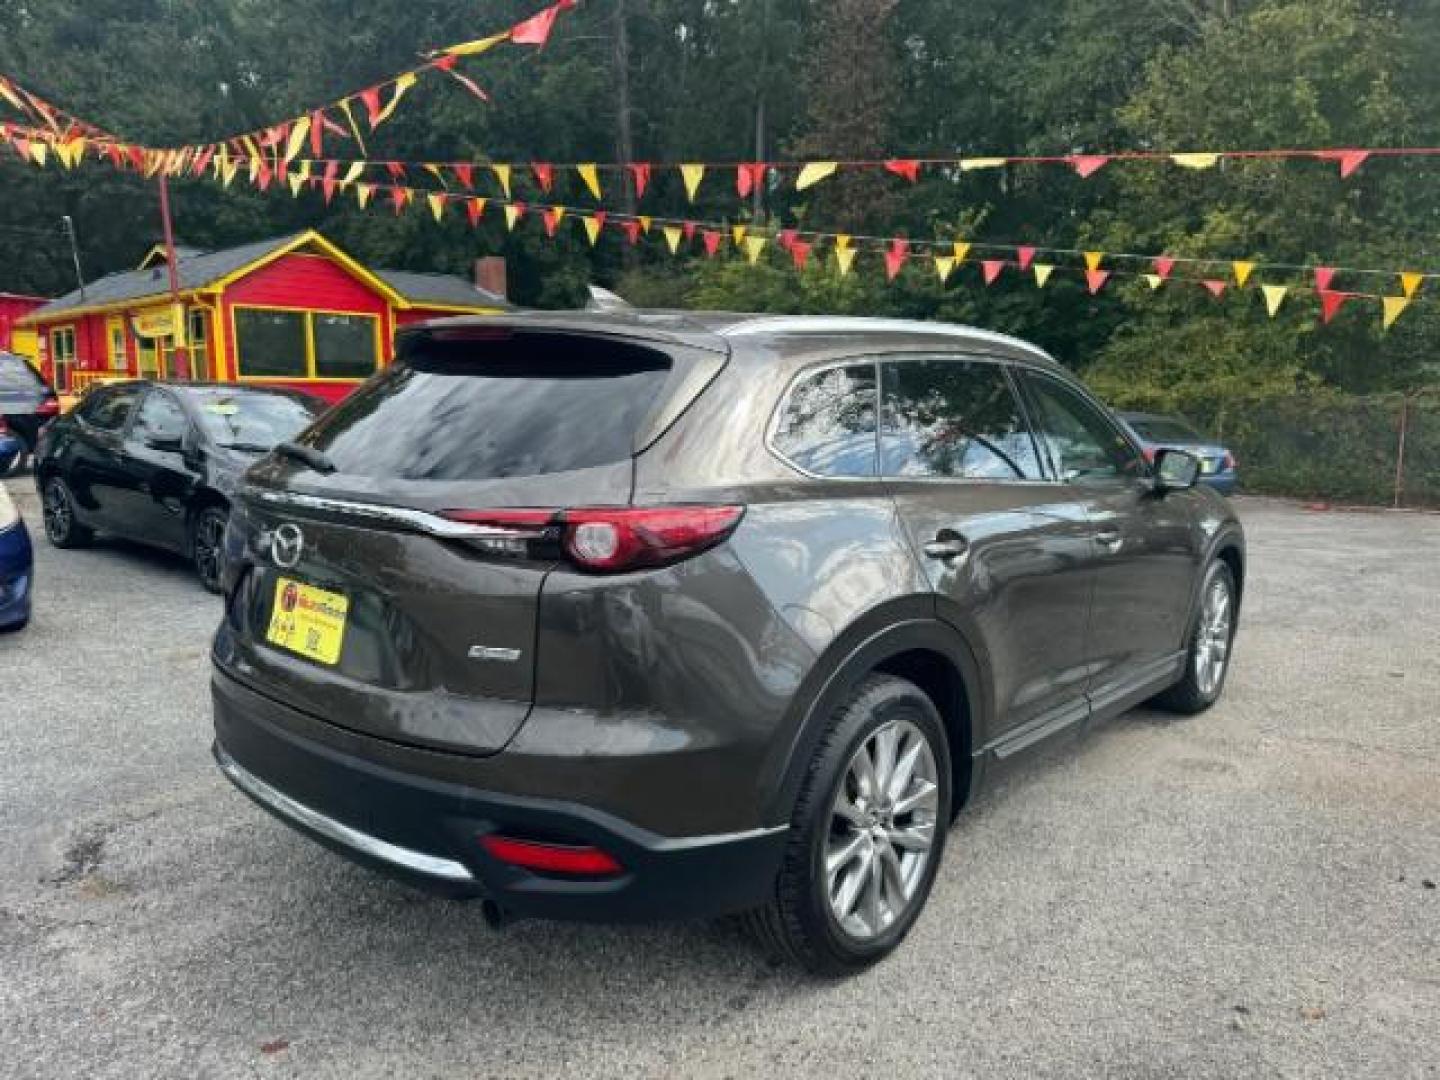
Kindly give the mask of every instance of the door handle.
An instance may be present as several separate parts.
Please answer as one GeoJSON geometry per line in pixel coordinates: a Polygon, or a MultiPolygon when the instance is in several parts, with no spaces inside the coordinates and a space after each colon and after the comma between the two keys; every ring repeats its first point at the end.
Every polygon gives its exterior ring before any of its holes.
{"type": "Polygon", "coordinates": [[[1123,544],[1123,537],[1118,529],[1106,529],[1095,533],[1095,540],[1102,549],[1109,553],[1113,553],[1119,551],[1123,544]]]}
{"type": "Polygon", "coordinates": [[[946,561],[960,557],[967,551],[968,545],[964,538],[953,531],[945,530],[940,533],[932,540],[923,545],[923,552],[927,557],[946,561]]]}

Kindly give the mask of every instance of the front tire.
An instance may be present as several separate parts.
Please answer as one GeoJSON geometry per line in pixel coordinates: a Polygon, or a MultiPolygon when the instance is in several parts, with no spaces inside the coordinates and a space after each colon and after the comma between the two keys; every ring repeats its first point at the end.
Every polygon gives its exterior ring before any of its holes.
{"type": "Polygon", "coordinates": [[[1237,599],[1235,580],[1230,565],[1217,558],[1207,569],[1201,586],[1200,599],[1191,628],[1184,675],[1178,683],[1155,699],[1154,704],[1167,710],[1185,715],[1194,715],[1209,709],[1221,696],[1229,669],[1236,623],[1237,599]]]}
{"type": "Polygon", "coordinates": [[[68,549],[88,546],[94,540],[94,531],[77,521],[74,497],[65,483],[59,476],[53,476],[46,480],[42,490],[42,510],[46,535],[50,543],[57,548],[68,549]]]}
{"type": "Polygon", "coordinates": [[[913,683],[891,676],[875,675],[862,682],[833,718],[817,747],[797,801],[783,863],[771,902],[744,917],[749,929],[769,951],[821,975],[838,976],[863,970],[895,949],[917,919],[926,902],[943,855],[952,797],[952,769],[943,722],[931,699],[913,683]]]}
{"type": "Polygon", "coordinates": [[[222,590],[223,540],[229,513],[224,507],[212,505],[203,508],[192,516],[190,544],[192,561],[199,581],[207,591],[218,595],[222,590]]]}

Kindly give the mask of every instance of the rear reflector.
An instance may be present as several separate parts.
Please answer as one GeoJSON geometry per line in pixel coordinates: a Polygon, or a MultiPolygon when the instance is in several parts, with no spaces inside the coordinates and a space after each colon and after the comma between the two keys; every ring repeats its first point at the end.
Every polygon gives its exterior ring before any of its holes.
{"type": "Polygon", "coordinates": [[[621,872],[621,865],[609,854],[595,847],[562,845],[522,840],[491,834],[480,837],[480,844],[489,855],[502,862],[536,871],[590,877],[612,876],[621,872]]]}
{"type": "Polygon", "coordinates": [[[58,399],[51,397],[43,400],[36,409],[36,415],[41,416],[55,416],[59,414],[60,409],[58,399]]]}

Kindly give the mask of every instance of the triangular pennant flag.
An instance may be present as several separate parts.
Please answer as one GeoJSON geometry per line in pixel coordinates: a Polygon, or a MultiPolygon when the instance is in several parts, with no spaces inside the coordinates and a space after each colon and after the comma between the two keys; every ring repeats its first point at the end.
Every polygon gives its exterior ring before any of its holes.
{"type": "Polygon", "coordinates": [[[465,205],[468,221],[472,228],[477,226],[484,214],[486,207],[487,199],[480,197],[471,197],[466,200],[465,205]]]}
{"type": "Polygon", "coordinates": [[[490,167],[507,199],[511,197],[511,166],[507,164],[492,164],[490,167]]]}
{"type": "Polygon", "coordinates": [[[1032,267],[1037,287],[1042,288],[1046,285],[1053,271],[1054,267],[1049,264],[1036,263],[1032,267]]]}
{"type": "Polygon", "coordinates": [[[414,72],[407,72],[396,79],[394,85],[394,93],[391,99],[379,113],[374,125],[385,122],[393,114],[401,99],[409,88],[415,85],[417,78],[414,72]]]}
{"type": "Polygon", "coordinates": [[[702,231],[702,240],[705,253],[709,257],[713,257],[717,255],[721,243],[723,239],[723,235],[720,231],[707,229],[702,231]]]}
{"type": "Polygon", "coordinates": [[[1227,282],[1217,279],[1204,279],[1201,284],[1215,297],[1220,299],[1227,287],[1227,282]]]}
{"type": "Polygon", "coordinates": [[[652,224],[652,217],[645,215],[639,215],[638,220],[639,224],[643,233],[648,235],[651,230],[652,224]]]}
{"type": "Polygon", "coordinates": [[[296,173],[288,175],[286,178],[293,197],[298,197],[301,188],[305,182],[305,178],[298,170],[296,173]]]}
{"type": "Polygon", "coordinates": [[[909,249],[908,239],[900,238],[894,238],[884,255],[887,275],[887,280],[893,281],[900,271],[908,255],[909,249]]]}
{"type": "Polygon", "coordinates": [[[545,209],[542,213],[542,223],[547,236],[554,237],[559,224],[563,220],[566,211],[564,207],[555,206],[545,209]]]}
{"type": "Polygon", "coordinates": [[[789,251],[796,270],[804,270],[812,247],[810,242],[796,240],[790,246],[789,251]]]}
{"type": "Polygon", "coordinates": [[[680,170],[689,201],[693,202],[705,172],[705,166],[700,164],[681,164],[680,170]]]}
{"type": "Polygon", "coordinates": [[[884,169],[913,183],[918,182],[919,162],[912,159],[891,159],[884,162],[884,169]]]}
{"type": "Polygon", "coordinates": [[[491,100],[489,94],[477,83],[471,78],[463,73],[446,68],[449,74],[473,95],[480,100],[487,103],[491,100]]]}
{"type": "Polygon", "coordinates": [[[47,162],[48,148],[46,143],[37,140],[30,143],[29,148],[30,156],[37,166],[43,167],[47,162]]]}
{"type": "Polygon", "coordinates": [[[508,231],[513,231],[516,225],[523,216],[525,212],[525,207],[523,203],[510,203],[505,205],[504,209],[507,228],[508,231]]]}
{"type": "Polygon", "coordinates": [[[1022,272],[1029,269],[1036,253],[1036,248],[1033,246],[1018,246],[1016,250],[1018,267],[1022,272]]]}
{"type": "Polygon", "coordinates": [[[687,242],[693,242],[695,238],[698,226],[698,223],[693,221],[687,221],[682,223],[684,237],[687,242]]]}
{"type": "Polygon", "coordinates": [[[553,189],[553,166],[547,163],[535,162],[530,166],[541,191],[548,194],[553,189]]]}
{"type": "Polygon", "coordinates": [[[1244,287],[1256,266],[1255,262],[1238,260],[1231,263],[1236,284],[1240,287],[1244,287]]]}
{"type": "Polygon", "coordinates": [[[409,189],[396,185],[392,185],[390,189],[391,200],[394,213],[398,216],[410,201],[411,193],[409,189]]]}
{"type": "Polygon", "coordinates": [[[852,244],[852,238],[850,234],[843,233],[835,234],[834,242],[837,249],[849,249],[852,244]]]}
{"type": "Polygon", "coordinates": [[[765,181],[768,164],[758,163],[743,163],[737,166],[736,186],[738,195],[742,198],[749,197],[752,192],[759,189],[765,181]]]}
{"type": "Polygon", "coordinates": [[[597,219],[597,216],[586,215],[581,217],[582,223],[590,244],[593,246],[597,244],[602,230],[603,219],[597,219]]]}
{"type": "Polygon", "coordinates": [[[837,246],[835,253],[839,275],[843,277],[850,274],[856,254],[855,248],[837,246]]]}
{"type": "Polygon", "coordinates": [[[473,188],[473,166],[467,163],[455,163],[451,167],[453,173],[461,185],[467,190],[473,188]]]}
{"type": "Polygon", "coordinates": [[[1326,289],[1319,289],[1322,313],[1322,322],[1328,324],[1334,317],[1347,300],[1352,296],[1348,293],[1326,289]]]}
{"type": "Polygon", "coordinates": [[[510,38],[511,33],[502,33],[485,38],[452,46],[444,50],[446,55],[456,57],[477,55],[510,38]]]}
{"type": "Polygon", "coordinates": [[[794,228],[787,228],[780,231],[777,238],[777,244],[783,249],[788,250],[798,237],[798,230],[794,228]]]}
{"type": "Polygon", "coordinates": [[[354,117],[349,98],[340,100],[340,108],[347,121],[349,128],[363,156],[367,152],[361,131],[354,117]]]}
{"type": "Polygon", "coordinates": [[[326,163],[325,169],[322,178],[322,188],[325,201],[327,205],[331,202],[338,184],[337,180],[339,163],[333,160],[326,163]]]}
{"type": "Polygon", "coordinates": [[[347,188],[359,178],[363,173],[367,163],[360,161],[350,163],[345,176],[340,183],[342,188],[347,188]]]}
{"type": "Polygon", "coordinates": [[[1417,272],[1403,272],[1399,275],[1402,286],[1402,291],[1406,299],[1414,297],[1422,284],[1425,275],[1417,272]]]}
{"type": "Polygon", "coordinates": [[[562,8],[570,6],[573,0],[568,3],[558,3],[544,9],[535,15],[514,26],[509,33],[510,40],[515,44],[531,45],[542,48],[548,40],[559,12],[562,8]]]}
{"type": "Polygon", "coordinates": [[[763,251],[767,241],[765,237],[757,236],[751,236],[746,238],[746,253],[749,263],[753,265],[757,263],[763,251]]]}
{"type": "Polygon", "coordinates": [[[442,220],[446,202],[446,196],[441,193],[429,193],[427,196],[427,201],[435,220],[438,222],[442,220]]]}
{"type": "Polygon", "coordinates": [[[294,121],[291,127],[284,154],[284,160],[287,165],[296,158],[309,132],[311,125],[311,119],[307,116],[294,121]]]}
{"type": "Polygon", "coordinates": [[[934,255],[933,259],[937,275],[942,284],[946,283],[952,272],[956,262],[955,258],[951,256],[934,255]]]}
{"type": "Polygon", "coordinates": [[[1329,267],[1314,267],[1314,277],[1317,290],[1322,291],[1328,290],[1337,272],[1335,268],[1329,267]]]}
{"type": "Polygon", "coordinates": [[[732,225],[731,232],[734,244],[738,247],[742,244],[748,231],[746,226],[742,224],[732,225]]]}
{"type": "Polygon", "coordinates": [[[962,171],[970,171],[1000,167],[1006,165],[1009,159],[1004,157],[974,157],[974,158],[961,158],[959,165],[962,171]]]}
{"type": "Polygon", "coordinates": [[[1276,316],[1289,290],[1289,286],[1279,285],[1262,285],[1261,289],[1268,314],[1272,318],[1276,316]]]}
{"type": "Polygon", "coordinates": [[[981,263],[983,280],[987,286],[992,284],[997,280],[1001,273],[1005,264],[1003,260],[982,260],[981,263]]]}
{"type": "Polygon", "coordinates": [[[835,173],[838,167],[837,163],[832,161],[824,162],[811,162],[804,165],[800,171],[796,181],[796,191],[802,191],[829,177],[835,173]]]}
{"type": "Polygon", "coordinates": [[[593,162],[576,165],[576,170],[590,193],[598,202],[602,197],[601,186],[599,181],[597,167],[593,162]]]}
{"type": "Polygon", "coordinates": [[[970,251],[972,246],[970,242],[964,241],[954,241],[952,245],[952,253],[957,265],[964,262],[970,251]]]}
{"type": "Polygon", "coordinates": [[[374,191],[374,185],[366,183],[358,183],[356,187],[357,202],[360,208],[365,209],[374,191]]]}
{"type": "Polygon", "coordinates": [[[627,220],[622,223],[622,228],[630,245],[635,246],[638,242],[641,230],[641,223],[637,220],[627,220]]]}
{"type": "Polygon", "coordinates": [[[432,163],[421,163],[424,170],[434,177],[442,186],[446,184],[446,179],[439,165],[432,163]]]}
{"type": "Polygon", "coordinates": [[[1157,274],[1151,273],[1147,273],[1142,276],[1148,286],[1153,290],[1158,290],[1164,283],[1164,278],[1157,274]]]}
{"type": "Polygon", "coordinates": [[[1330,150],[1318,152],[1316,156],[1322,159],[1338,162],[1340,178],[1347,178],[1352,175],[1369,156],[1369,150],[1353,149],[1344,150],[1330,150]]]}
{"type": "Polygon", "coordinates": [[[1162,279],[1168,279],[1173,269],[1175,262],[1174,258],[1166,256],[1154,258],[1153,263],[1156,274],[1162,279]]]}
{"type": "Polygon", "coordinates": [[[1184,168],[1199,170],[1206,169],[1213,167],[1219,159],[1219,153],[1203,152],[1201,153],[1176,153],[1170,155],[1172,162],[1184,168]]]}
{"type": "Polygon", "coordinates": [[[672,255],[678,253],[679,245],[683,235],[683,231],[680,227],[672,226],[664,226],[663,232],[667,245],[672,255]]]}
{"type": "Polygon", "coordinates": [[[386,169],[391,178],[397,181],[403,180],[406,176],[406,169],[403,163],[395,161],[385,162],[386,169]]]}
{"type": "Polygon", "coordinates": [[[1085,251],[1083,254],[1085,263],[1087,270],[1092,272],[1099,269],[1104,257],[1104,253],[1095,251],[1085,251]]]}
{"type": "Polygon", "coordinates": [[[1109,162],[1110,158],[1102,155],[1069,155],[1064,160],[1072,166],[1081,178],[1087,178],[1097,172],[1109,162]]]}
{"type": "Polygon", "coordinates": [[[636,199],[643,197],[650,181],[651,167],[648,163],[632,163],[628,165],[635,191],[636,199]]]}
{"type": "Polygon", "coordinates": [[[1103,286],[1110,275],[1110,272],[1102,269],[1087,269],[1085,276],[1088,290],[1091,295],[1097,294],[1103,286]]]}
{"type": "Polygon", "coordinates": [[[1382,329],[1388,330],[1399,316],[1411,302],[1411,298],[1404,296],[1383,296],[1382,301],[1383,312],[1382,319],[1382,329]]]}

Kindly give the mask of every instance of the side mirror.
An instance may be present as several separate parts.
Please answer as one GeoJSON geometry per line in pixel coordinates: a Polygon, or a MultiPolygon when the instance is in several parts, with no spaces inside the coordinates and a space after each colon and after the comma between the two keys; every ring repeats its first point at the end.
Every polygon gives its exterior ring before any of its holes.
{"type": "Polygon", "coordinates": [[[180,452],[182,444],[182,437],[177,435],[167,435],[160,434],[147,436],[145,440],[146,446],[154,450],[164,452],[180,452]]]}
{"type": "Polygon", "coordinates": [[[1187,490],[1195,486],[1200,476],[1200,460],[1195,456],[1185,451],[1176,449],[1161,449],[1158,454],[1155,463],[1155,488],[1156,492],[1187,490]]]}

